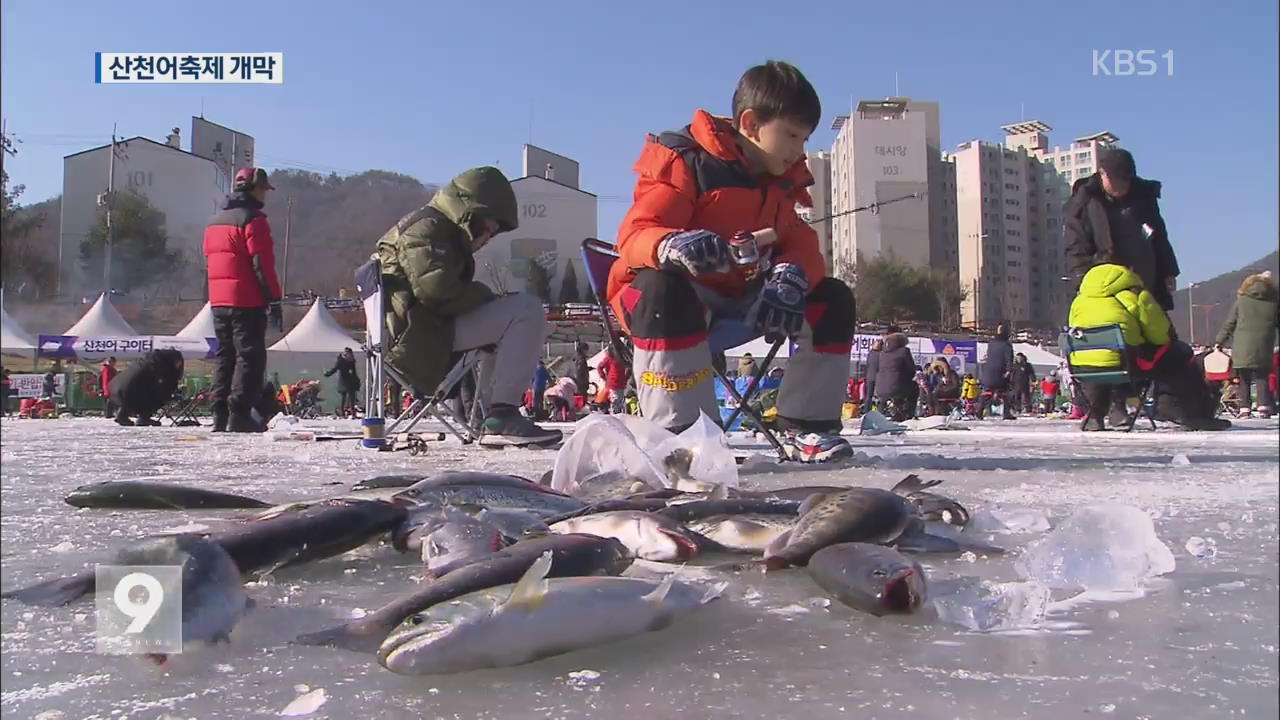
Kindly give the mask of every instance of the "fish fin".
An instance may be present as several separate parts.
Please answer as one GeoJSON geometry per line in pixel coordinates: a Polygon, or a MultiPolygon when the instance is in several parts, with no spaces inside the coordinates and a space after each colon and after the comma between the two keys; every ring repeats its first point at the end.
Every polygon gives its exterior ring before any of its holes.
{"type": "Polygon", "coordinates": [[[958,540],[931,534],[921,529],[900,536],[894,544],[899,551],[917,553],[960,553],[966,551],[989,554],[1002,554],[1006,552],[1003,548],[965,540],[958,540]]]}
{"type": "Polygon", "coordinates": [[[775,537],[766,547],[764,553],[764,559],[768,560],[782,551],[788,544],[792,535],[793,530],[787,530],[775,537]]]}
{"type": "Polygon", "coordinates": [[[386,635],[386,631],[376,632],[355,623],[349,623],[320,631],[299,636],[290,643],[295,645],[322,646],[339,648],[357,652],[372,653],[377,651],[386,635]]]}
{"type": "Polygon", "coordinates": [[[656,615],[645,629],[647,631],[658,631],[670,626],[674,618],[672,613],[664,612],[656,615]]]}
{"type": "Polygon", "coordinates": [[[510,597],[501,607],[514,606],[527,609],[536,608],[544,599],[549,587],[546,581],[546,577],[552,567],[553,555],[552,550],[547,550],[533,563],[515,585],[510,597]]]}
{"type": "Polygon", "coordinates": [[[721,597],[721,596],[727,588],[729,584],[728,582],[722,582],[711,586],[703,596],[700,601],[700,604],[706,604],[721,597]]]}
{"type": "Polygon", "coordinates": [[[666,576],[653,591],[643,596],[642,599],[655,605],[660,606],[673,586],[675,579],[675,573],[671,573],[666,576]]]}
{"type": "Polygon", "coordinates": [[[801,516],[805,514],[822,501],[829,495],[825,493],[814,493],[805,498],[798,510],[797,515],[801,516]]]}
{"type": "Polygon", "coordinates": [[[940,484],[943,480],[938,480],[922,481],[919,476],[913,473],[907,476],[892,487],[889,491],[895,493],[904,495],[911,492],[920,490],[940,484]]]}
{"type": "Polygon", "coordinates": [[[150,499],[160,505],[167,505],[169,509],[181,510],[182,509],[190,509],[164,498],[152,496],[150,499]]]}
{"type": "Polygon", "coordinates": [[[93,591],[96,580],[95,573],[91,571],[73,576],[55,579],[17,590],[0,593],[0,598],[13,599],[29,605],[52,606],[66,605],[88,593],[93,591]]]}
{"type": "Polygon", "coordinates": [[[720,483],[722,484],[716,484],[712,491],[708,494],[707,499],[710,500],[727,500],[729,497],[727,485],[720,483]]]}
{"type": "Polygon", "coordinates": [[[785,569],[790,566],[790,563],[784,558],[780,556],[772,556],[764,560],[765,570],[766,573],[785,569]]]}
{"type": "Polygon", "coordinates": [[[699,553],[716,552],[723,552],[730,553],[734,551],[701,533],[687,528],[684,528],[685,534],[693,540],[697,546],[699,553]]]}

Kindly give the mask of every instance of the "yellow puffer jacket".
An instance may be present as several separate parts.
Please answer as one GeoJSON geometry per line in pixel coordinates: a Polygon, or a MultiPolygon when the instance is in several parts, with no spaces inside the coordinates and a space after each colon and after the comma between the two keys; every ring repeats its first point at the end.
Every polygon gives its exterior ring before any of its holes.
{"type": "MultiPolygon", "coordinates": [[[[1171,340],[1169,319],[1152,294],[1144,288],[1138,276],[1126,267],[1112,264],[1094,266],[1083,278],[1079,291],[1070,308],[1069,325],[1073,327],[1093,327],[1117,324],[1122,327],[1126,345],[1133,347],[1149,344],[1160,346],[1168,344],[1171,340]]],[[[1071,361],[1072,365],[1107,368],[1122,366],[1121,353],[1111,350],[1088,350],[1072,353],[1071,361]]]]}
{"type": "Polygon", "coordinates": [[[975,400],[979,397],[980,386],[976,378],[970,377],[964,377],[962,387],[962,397],[966,400],[975,400]]]}

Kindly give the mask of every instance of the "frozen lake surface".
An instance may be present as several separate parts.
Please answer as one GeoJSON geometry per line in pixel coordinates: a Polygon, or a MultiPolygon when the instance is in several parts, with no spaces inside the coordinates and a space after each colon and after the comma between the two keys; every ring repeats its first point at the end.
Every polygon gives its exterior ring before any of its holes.
{"type": "MultiPolygon", "coordinates": [[[[302,694],[321,689],[327,699],[310,718],[828,718],[1273,718],[1277,716],[1280,572],[1277,540],[1280,434],[1276,421],[1243,420],[1225,434],[1174,431],[1081,434],[1067,421],[965,422],[965,431],[919,431],[900,436],[851,437],[861,461],[856,467],[778,469],[763,461],[744,465],[741,484],[760,488],[828,484],[889,488],[909,472],[945,482],[934,490],[955,498],[981,519],[967,533],[1011,550],[1003,557],[921,555],[935,600],[930,613],[905,619],[865,615],[826,598],[801,569],[782,572],[683,570],[691,579],[729,580],[725,597],[662,631],[513,668],[434,677],[402,677],[385,670],[369,655],[288,644],[296,635],[328,627],[410,590],[424,574],[416,557],[373,544],[336,558],[284,570],[247,590],[259,605],[237,628],[229,645],[176,655],[161,669],[131,657],[94,654],[92,599],[55,609],[3,601],[0,715],[6,718],[272,718],[302,694]],[[1173,559],[1175,569],[1129,592],[1092,592],[1019,584],[1019,558],[1082,507],[1125,505],[1145,512],[1173,559]]],[[[554,463],[554,451],[467,449],[453,442],[431,443],[425,456],[357,451],[352,442],[273,442],[269,437],[213,436],[204,428],[121,428],[103,419],[4,420],[0,428],[0,547],[4,590],[79,571],[130,539],[161,531],[217,527],[250,511],[116,511],[72,508],[62,498],[77,485],[106,480],[141,479],[179,482],[282,502],[342,494],[355,481],[375,475],[460,469],[495,470],[537,478],[554,463]]],[[[358,432],[355,422],[323,421],[306,426],[358,432]]]]}

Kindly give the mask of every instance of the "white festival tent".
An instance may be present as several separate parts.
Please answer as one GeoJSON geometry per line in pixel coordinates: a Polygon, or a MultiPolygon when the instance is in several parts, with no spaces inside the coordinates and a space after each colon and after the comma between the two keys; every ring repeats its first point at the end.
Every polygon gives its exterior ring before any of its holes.
{"type": "Polygon", "coordinates": [[[5,312],[0,305],[0,350],[11,351],[34,350],[36,346],[32,336],[27,333],[25,329],[5,312]]]}
{"type": "Polygon", "coordinates": [[[213,314],[211,308],[211,304],[207,302],[203,307],[187,324],[183,329],[176,333],[176,337],[196,338],[203,339],[215,337],[213,314]]]}
{"type": "Polygon", "coordinates": [[[338,398],[336,376],[325,378],[323,373],[333,367],[337,354],[349,346],[356,354],[358,374],[364,384],[364,363],[361,358],[361,345],[344,330],[324,305],[323,299],[317,299],[301,320],[280,340],[268,348],[268,380],[274,376],[282,384],[291,384],[300,379],[319,380],[322,385],[323,410],[327,413],[335,411],[338,398]]]}
{"type": "Polygon", "coordinates": [[[269,348],[270,351],[282,352],[335,354],[348,347],[354,350],[360,345],[340,326],[324,305],[323,299],[317,298],[300,322],[283,338],[269,348]]]}
{"type": "Polygon", "coordinates": [[[76,323],[62,334],[69,336],[90,337],[131,337],[139,335],[113,306],[104,292],[93,305],[76,323]]]}
{"type": "Polygon", "coordinates": [[[1023,353],[1036,371],[1038,375],[1042,377],[1049,371],[1056,370],[1064,358],[1037,345],[1021,343],[1014,343],[1014,353],[1023,353]]]}

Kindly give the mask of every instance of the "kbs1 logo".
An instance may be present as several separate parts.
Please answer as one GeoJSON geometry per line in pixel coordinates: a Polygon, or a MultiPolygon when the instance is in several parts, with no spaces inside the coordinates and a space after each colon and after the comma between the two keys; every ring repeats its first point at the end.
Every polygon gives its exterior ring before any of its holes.
{"type": "Polygon", "coordinates": [[[254,83],[283,84],[283,53],[129,53],[97,52],[95,56],[95,80],[97,84],[116,83],[181,83],[250,84],[254,83]]]}
{"type": "Polygon", "coordinates": [[[1174,73],[1174,50],[1168,50],[1158,55],[1156,50],[1146,49],[1140,50],[1114,49],[1096,50],[1092,50],[1092,75],[1097,76],[1153,76],[1159,73],[1161,69],[1160,58],[1164,61],[1164,70],[1166,75],[1172,77],[1174,73]]]}

